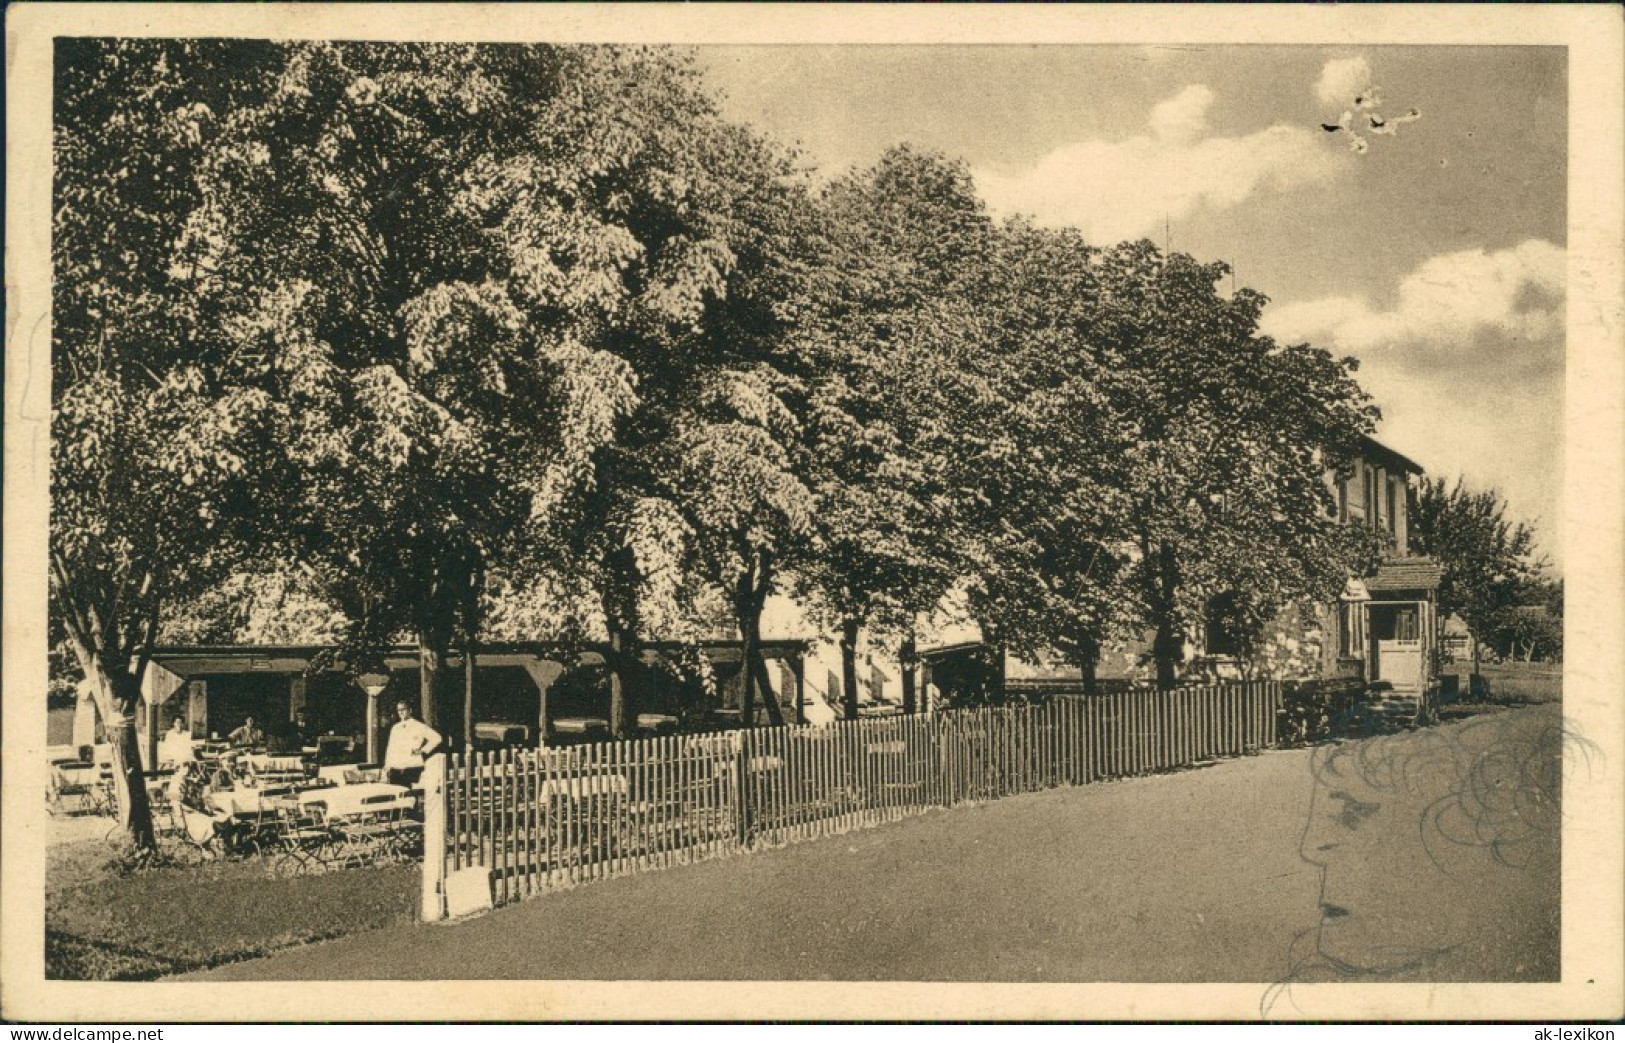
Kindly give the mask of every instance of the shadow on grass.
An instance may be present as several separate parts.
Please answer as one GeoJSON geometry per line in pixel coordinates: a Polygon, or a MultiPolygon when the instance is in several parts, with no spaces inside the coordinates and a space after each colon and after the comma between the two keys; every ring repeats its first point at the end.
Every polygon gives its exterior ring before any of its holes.
{"type": "Polygon", "coordinates": [[[45,952],[47,977],[60,980],[146,980],[264,955],[275,950],[409,922],[414,919],[419,867],[413,864],[346,870],[296,877],[279,876],[265,859],[211,863],[199,866],[160,865],[133,869],[120,863],[117,852],[101,842],[79,842],[52,846],[47,863],[45,952]]]}

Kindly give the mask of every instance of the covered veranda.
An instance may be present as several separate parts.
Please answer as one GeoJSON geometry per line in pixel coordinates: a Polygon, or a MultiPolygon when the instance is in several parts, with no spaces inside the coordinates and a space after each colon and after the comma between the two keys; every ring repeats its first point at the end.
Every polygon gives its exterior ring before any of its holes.
{"type": "MultiPolygon", "coordinates": [[[[143,700],[138,717],[145,762],[156,763],[159,735],[178,717],[193,738],[208,739],[229,734],[251,716],[272,736],[303,712],[309,729],[319,735],[349,736],[376,762],[395,700],[419,707],[419,658],[416,646],[398,645],[383,652],[383,674],[372,675],[334,658],[328,646],[162,646],[154,651],[143,685],[143,700]]],[[[459,738],[534,745],[608,736],[607,646],[550,642],[493,642],[476,648],[471,689],[472,718],[464,723],[460,698],[442,725],[459,738]]],[[[754,706],[746,720],[741,645],[739,641],[651,642],[641,647],[637,674],[628,685],[632,721],[643,731],[805,721],[804,669],[809,640],[762,640],[754,706]],[[696,653],[710,677],[709,682],[696,669],[696,653]]],[[[468,677],[463,655],[455,651],[444,664],[461,690],[468,677]]]]}

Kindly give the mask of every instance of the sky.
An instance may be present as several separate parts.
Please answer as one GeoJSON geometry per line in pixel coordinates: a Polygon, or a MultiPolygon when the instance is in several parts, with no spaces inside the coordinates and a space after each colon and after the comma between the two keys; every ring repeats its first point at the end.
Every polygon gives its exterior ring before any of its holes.
{"type": "Polygon", "coordinates": [[[1567,69],[1564,48],[1437,46],[869,46],[701,47],[698,58],[727,115],[793,147],[824,176],[873,163],[887,147],[904,142],[964,159],[995,215],[1025,214],[1043,224],[1076,226],[1101,245],[1144,236],[1205,261],[1226,260],[1237,281],[1269,296],[1264,332],[1359,359],[1359,380],[1384,411],[1376,436],[1438,476],[1504,495],[1513,517],[1536,525],[1542,550],[1561,571],[1566,237],[1567,69]],[[1380,114],[1391,119],[1416,108],[1422,115],[1354,152],[1346,133],[1322,131],[1374,85],[1380,114]]]}

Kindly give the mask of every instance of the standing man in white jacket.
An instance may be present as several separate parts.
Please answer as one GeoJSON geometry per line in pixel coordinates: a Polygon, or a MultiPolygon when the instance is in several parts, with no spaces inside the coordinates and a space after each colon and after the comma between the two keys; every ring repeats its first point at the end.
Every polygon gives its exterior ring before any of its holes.
{"type": "Polygon", "coordinates": [[[416,784],[423,771],[424,759],[440,747],[443,740],[439,733],[413,717],[411,707],[404,701],[398,701],[396,706],[397,720],[390,730],[383,765],[385,780],[394,784],[408,786],[416,784]]]}

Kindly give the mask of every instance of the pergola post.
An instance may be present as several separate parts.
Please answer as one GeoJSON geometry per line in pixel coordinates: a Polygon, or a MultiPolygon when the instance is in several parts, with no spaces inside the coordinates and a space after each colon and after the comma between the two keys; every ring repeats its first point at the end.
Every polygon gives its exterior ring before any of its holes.
{"type": "Polygon", "coordinates": [[[791,656],[789,661],[794,681],[795,701],[795,721],[798,726],[806,724],[805,709],[805,676],[804,653],[798,651],[791,656]]]}
{"type": "Polygon", "coordinates": [[[366,756],[368,764],[376,764],[380,762],[378,723],[378,692],[368,691],[366,695],[366,756]]]}
{"type": "Polygon", "coordinates": [[[388,686],[389,678],[388,673],[370,672],[356,678],[356,682],[366,694],[367,700],[365,731],[368,764],[379,764],[382,759],[382,753],[379,748],[379,725],[378,698],[388,686]]]}
{"type": "Polygon", "coordinates": [[[304,673],[290,675],[289,684],[289,700],[288,721],[293,721],[299,712],[305,709],[307,702],[307,680],[304,673]]]}
{"type": "Polygon", "coordinates": [[[548,691],[565,671],[565,666],[561,663],[551,660],[533,658],[524,663],[524,668],[538,689],[538,718],[537,747],[545,746],[550,735],[550,718],[548,710],[548,691]]]}

